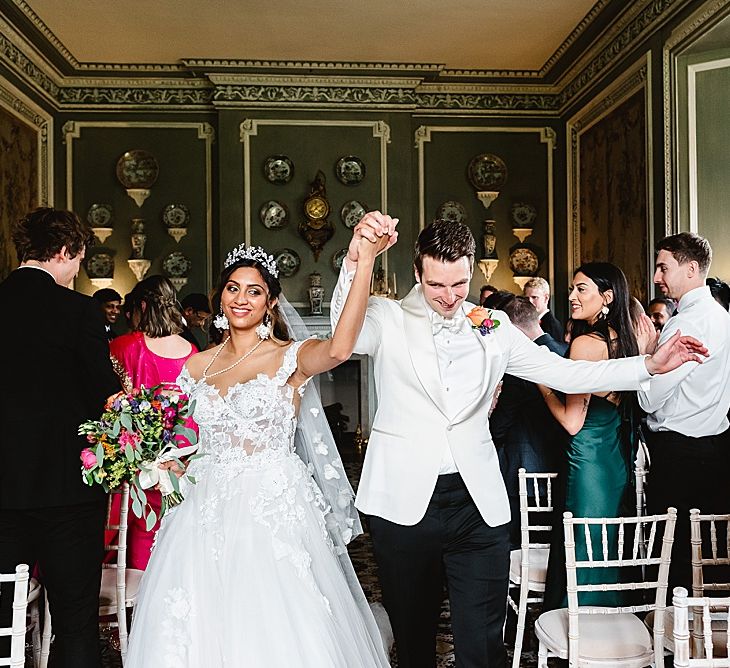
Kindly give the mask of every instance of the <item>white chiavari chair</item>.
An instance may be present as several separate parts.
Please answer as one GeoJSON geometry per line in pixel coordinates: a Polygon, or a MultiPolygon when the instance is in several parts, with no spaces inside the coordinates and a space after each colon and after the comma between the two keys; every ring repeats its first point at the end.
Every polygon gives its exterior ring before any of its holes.
{"type": "Polygon", "coordinates": [[[0,666],[8,666],[12,668],[22,668],[25,664],[25,640],[27,627],[26,620],[28,601],[29,567],[23,563],[16,567],[14,574],[0,574],[0,583],[14,583],[12,609],[12,619],[10,627],[0,627],[0,637],[10,637],[10,655],[0,657],[0,666]]]}
{"type": "Polygon", "coordinates": [[[673,641],[674,647],[674,668],[730,668],[730,636],[727,630],[730,623],[730,597],[719,598],[715,597],[689,597],[686,589],[678,586],[674,591],[673,603],[674,615],[673,641]],[[701,648],[698,652],[696,641],[692,643],[693,650],[691,652],[689,608],[693,608],[694,627],[692,631],[692,637],[695,641],[697,628],[701,626],[701,648]],[[715,628],[717,621],[721,622],[722,629],[715,628]],[[702,619],[702,624],[697,623],[702,619]]]}
{"type": "MultiPolygon", "coordinates": [[[[730,593],[730,580],[727,576],[730,571],[730,515],[701,515],[699,509],[691,509],[690,514],[690,529],[692,572],[692,595],[696,598],[703,598],[707,593],[724,592],[730,593]],[[718,566],[725,572],[718,572],[718,566]]],[[[703,641],[703,633],[701,609],[695,610],[690,605],[688,621],[693,638],[693,656],[701,656],[703,641]],[[695,618],[695,611],[700,615],[695,618]]],[[[672,605],[665,610],[665,649],[672,654],[675,650],[674,639],[675,611],[672,605]]],[[[713,628],[718,632],[726,629],[723,619],[713,621],[713,628]]],[[[651,613],[644,619],[647,626],[651,627],[654,621],[651,613]]],[[[721,655],[725,650],[720,646],[715,653],[721,655]]]]}
{"type": "MultiPolygon", "coordinates": [[[[692,596],[698,598],[706,597],[710,593],[725,592],[730,596],[730,580],[727,576],[730,569],[730,514],[701,514],[699,509],[691,509],[690,514],[690,529],[692,572],[692,596]]],[[[698,608],[691,617],[695,620],[692,626],[692,633],[695,656],[700,656],[699,652],[704,645],[703,618],[698,608]]],[[[714,630],[727,635],[727,619],[720,619],[713,623],[714,630]]],[[[724,640],[719,649],[726,657],[724,640]]]]}
{"type": "Polygon", "coordinates": [[[570,668],[601,666],[616,668],[641,668],[652,665],[663,668],[664,612],[676,515],[676,509],[670,508],[666,514],[641,517],[597,518],[574,518],[571,512],[564,513],[568,608],[543,613],[536,622],[535,629],[539,642],[538,668],[547,668],[548,655],[568,660],[570,668]],[[610,591],[646,591],[656,589],[654,602],[616,607],[579,607],[580,592],[610,591]],[[638,567],[658,567],[657,580],[578,585],[578,571],[592,568],[613,568],[634,573],[638,567]],[[655,610],[655,622],[653,632],[654,640],[643,622],[633,613],[655,610]],[[582,530],[588,558],[576,561],[575,534],[582,530]],[[646,537],[646,554],[642,558],[640,528],[643,524],[646,537]],[[611,553],[609,536],[615,530],[617,535],[616,554],[611,553]],[[595,546],[591,530],[594,526],[601,538],[595,546]]]}
{"type": "Polygon", "coordinates": [[[546,536],[552,528],[553,496],[553,483],[558,473],[529,473],[523,468],[519,468],[518,476],[520,508],[521,548],[510,552],[510,578],[507,602],[517,615],[517,624],[514,648],[513,668],[519,668],[526,623],[527,604],[542,602],[543,598],[550,543],[535,541],[534,534],[539,532],[546,536]],[[511,589],[519,587],[519,594],[517,602],[512,598],[511,589]],[[531,525],[531,515],[536,523],[531,525]],[[537,595],[529,597],[530,592],[537,595]]]}

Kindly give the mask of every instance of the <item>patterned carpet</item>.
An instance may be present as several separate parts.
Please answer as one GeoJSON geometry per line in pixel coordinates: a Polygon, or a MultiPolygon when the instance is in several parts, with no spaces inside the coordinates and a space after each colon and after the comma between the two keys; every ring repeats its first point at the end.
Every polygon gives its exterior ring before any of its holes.
{"type": "MultiPolygon", "coordinates": [[[[369,535],[366,533],[351,543],[349,551],[352,561],[368,600],[374,602],[382,600],[377,578],[377,571],[373,556],[369,535]]],[[[448,600],[444,600],[442,607],[437,641],[438,661],[438,668],[452,668],[455,664],[453,649],[453,638],[451,634],[448,600]]],[[[122,668],[121,658],[117,648],[115,632],[106,624],[102,623],[101,628],[102,664],[104,668],[122,668]]],[[[528,626],[525,637],[522,659],[520,665],[525,668],[535,668],[537,649],[532,631],[532,625],[534,621],[534,611],[530,610],[528,614],[528,626]]],[[[345,466],[349,477],[354,485],[359,478],[361,464],[357,461],[346,461],[356,459],[343,453],[346,462],[345,466]]],[[[506,635],[508,639],[514,635],[514,615],[510,615],[511,625],[508,620],[506,635]]],[[[29,645],[26,668],[32,668],[31,649],[29,645]]],[[[511,643],[508,642],[508,666],[511,666],[512,656],[511,643]]],[[[391,658],[393,668],[397,668],[397,662],[394,651],[391,658]]],[[[218,668],[213,665],[205,668],[218,668]]]]}

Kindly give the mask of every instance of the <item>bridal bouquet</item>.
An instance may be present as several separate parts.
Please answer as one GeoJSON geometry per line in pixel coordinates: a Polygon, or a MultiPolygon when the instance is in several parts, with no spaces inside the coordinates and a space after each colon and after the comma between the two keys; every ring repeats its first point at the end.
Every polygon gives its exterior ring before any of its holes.
{"type": "MultiPolygon", "coordinates": [[[[186,425],[186,419],[192,415],[193,404],[189,402],[187,396],[172,392],[161,385],[149,389],[144,387],[115,395],[107,401],[104,412],[99,420],[89,420],[80,425],[79,434],[85,436],[90,445],[81,452],[82,478],[90,486],[99,483],[107,492],[118,487],[125,481],[129,483],[133,511],[136,516],[145,519],[148,530],[157,522],[157,515],[148,503],[145,490],[158,485],[162,494],[160,516],[183,500],[177,476],[166,469],[160,469],[159,464],[175,461],[180,468],[185,468],[179,458],[191,455],[190,460],[200,455],[192,455],[197,449],[197,436],[195,431],[186,425]]],[[[191,483],[195,483],[193,476],[185,475],[191,483]]]]}

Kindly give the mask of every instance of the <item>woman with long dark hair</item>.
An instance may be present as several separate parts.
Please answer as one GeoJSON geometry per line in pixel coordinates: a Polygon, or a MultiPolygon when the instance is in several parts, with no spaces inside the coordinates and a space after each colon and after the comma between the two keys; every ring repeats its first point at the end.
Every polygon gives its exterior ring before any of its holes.
{"type": "Polygon", "coordinates": [[[386,236],[377,244],[362,238],[358,265],[338,328],[329,340],[294,340],[296,332],[288,330],[296,314],[282,311],[283,300],[275,259],[260,248],[240,246],[228,254],[213,301],[216,346],[190,358],[177,381],[195,404],[193,416],[200,429],[200,457],[189,464],[188,473],[197,483],[180,482],[185,500],[164,519],[139,595],[126,663],[127,668],[226,666],[322,668],[387,668],[388,662],[379,631],[347,555],[346,544],[360,529],[344,467],[326,430],[322,408],[309,403],[314,388],[308,381],[349,358],[364,320],[375,254],[389,243],[386,236]],[[323,427],[302,427],[318,416],[323,427]]]}
{"type": "MultiPolygon", "coordinates": [[[[634,444],[635,392],[619,392],[559,396],[551,390],[541,386],[541,391],[549,409],[570,436],[560,475],[560,497],[558,501],[548,566],[544,610],[567,607],[566,575],[562,511],[569,511],[578,517],[620,517],[631,476],[631,463],[634,444]]],[[[592,262],[579,267],[573,277],[573,286],[569,297],[571,318],[569,328],[571,338],[568,353],[571,359],[592,360],[617,359],[636,355],[656,336],[649,320],[641,318],[635,331],[630,314],[630,296],[626,278],[621,269],[611,263],[592,262]]],[[[618,575],[617,569],[601,568],[579,571],[579,584],[615,582],[618,575]]],[[[581,594],[580,605],[620,605],[618,592],[592,592],[581,594]]],[[[588,558],[583,533],[576,534],[576,555],[578,560],[588,558]]],[[[609,551],[615,556],[617,534],[609,532],[609,551]]],[[[598,533],[593,541],[594,548],[603,544],[598,533]]]]}

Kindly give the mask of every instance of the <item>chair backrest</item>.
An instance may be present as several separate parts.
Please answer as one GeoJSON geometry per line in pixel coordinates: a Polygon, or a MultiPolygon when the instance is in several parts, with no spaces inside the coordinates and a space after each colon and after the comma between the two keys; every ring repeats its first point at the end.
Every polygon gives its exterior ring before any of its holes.
{"type": "Polygon", "coordinates": [[[29,577],[29,567],[25,564],[21,564],[16,567],[14,574],[0,574],[0,583],[14,582],[14,590],[12,608],[12,618],[11,627],[7,628],[0,627],[0,637],[10,636],[10,656],[0,657],[0,666],[9,666],[13,668],[22,668],[25,664],[25,644],[27,604],[29,577]]]}
{"type": "MultiPolygon", "coordinates": [[[[667,514],[638,517],[601,518],[576,518],[568,511],[563,516],[565,539],[569,625],[569,656],[577,656],[579,643],[579,613],[605,614],[644,612],[655,609],[654,630],[655,647],[663,648],[664,621],[669,570],[676,518],[676,509],[669,508],[667,514]],[[618,607],[579,608],[579,593],[594,591],[631,591],[656,589],[655,601],[618,607]],[[595,568],[644,569],[651,566],[658,567],[656,580],[628,581],[600,584],[578,584],[577,570],[595,568]],[[581,532],[584,538],[587,558],[578,562],[576,558],[575,532],[581,532]],[[609,532],[617,534],[615,553],[610,548],[609,532]],[[598,530],[600,537],[599,544],[594,546],[594,528],[598,530]],[[659,525],[664,523],[661,541],[658,541],[659,525]],[[646,543],[645,551],[642,555],[642,540],[646,543]]],[[[663,653],[657,652],[657,666],[663,665],[663,653]]]]}
{"type": "Polygon", "coordinates": [[[104,563],[103,568],[116,568],[117,591],[121,594],[123,601],[126,588],[126,575],[127,532],[129,505],[129,484],[125,481],[120,487],[110,492],[108,501],[106,521],[106,532],[113,532],[114,538],[110,543],[105,545],[105,551],[117,551],[116,561],[111,563],[104,563]],[[116,509],[115,499],[119,499],[119,516],[115,523],[113,516],[116,509]]]}
{"type": "Polygon", "coordinates": [[[690,514],[692,569],[693,577],[692,588],[694,597],[701,597],[712,591],[723,591],[730,592],[730,579],[725,576],[730,566],[730,514],[718,515],[713,514],[702,515],[698,509],[691,509],[690,514]],[[726,572],[717,579],[713,577],[713,573],[721,570],[726,572]]]}
{"type": "Polygon", "coordinates": [[[721,598],[711,597],[689,597],[686,589],[678,586],[674,591],[673,601],[674,611],[674,668],[685,668],[689,667],[704,668],[730,668],[730,635],[728,631],[730,624],[730,597],[721,598]],[[702,620],[702,652],[694,651],[695,658],[690,658],[689,607],[693,607],[695,627],[698,620],[702,620]],[[725,637],[725,658],[715,658],[714,649],[712,621],[719,619],[724,622],[723,632],[725,637]]]}
{"type": "MultiPolygon", "coordinates": [[[[696,599],[718,592],[730,592],[730,579],[728,575],[730,571],[730,515],[700,514],[700,510],[693,508],[690,512],[690,528],[692,571],[692,594],[696,599]]],[[[697,657],[701,655],[704,635],[703,631],[704,621],[701,608],[693,609],[693,626],[692,631],[694,652],[697,657]]]]}
{"type": "Polygon", "coordinates": [[[559,474],[550,472],[528,472],[522,467],[518,471],[519,498],[520,506],[521,545],[523,552],[531,548],[549,548],[549,543],[533,541],[532,534],[538,532],[548,533],[552,528],[552,514],[554,510],[552,482],[559,474]],[[534,524],[529,523],[531,514],[538,521],[534,524]]]}

